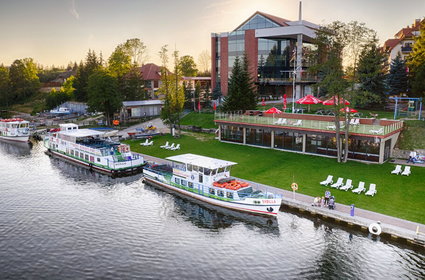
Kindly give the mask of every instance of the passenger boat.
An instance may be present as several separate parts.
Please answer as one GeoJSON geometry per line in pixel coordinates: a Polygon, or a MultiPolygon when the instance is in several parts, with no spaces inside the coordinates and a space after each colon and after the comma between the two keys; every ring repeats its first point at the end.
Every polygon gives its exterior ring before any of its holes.
{"type": "Polygon", "coordinates": [[[115,142],[104,136],[105,132],[88,129],[79,129],[77,124],[61,124],[59,129],[52,130],[44,140],[44,144],[47,149],[47,154],[60,158],[72,163],[75,163],[90,169],[105,174],[115,176],[138,173],[143,171],[142,167],[144,163],[143,157],[138,154],[132,153],[128,145],[115,142]]]}
{"type": "Polygon", "coordinates": [[[167,165],[147,164],[144,168],[144,181],[149,184],[166,188],[196,199],[218,206],[234,210],[258,214],[275,216],[278,212],[281,204],[282,196],[254,189],[249,183],[230,177],[230,168],[237,163],[198,155],[192,154],[183,154],[166,158],[171,161],[171,165],[167,165]]]}
{"type": "Polygon", "coordinates": [[[29,121],[24,120],[20,118],[16,118],[12,119],[0,119],[0,139],[11,141],[22,142],[28,142],[29,140],[30,133],[29,126],[29,121]]]}

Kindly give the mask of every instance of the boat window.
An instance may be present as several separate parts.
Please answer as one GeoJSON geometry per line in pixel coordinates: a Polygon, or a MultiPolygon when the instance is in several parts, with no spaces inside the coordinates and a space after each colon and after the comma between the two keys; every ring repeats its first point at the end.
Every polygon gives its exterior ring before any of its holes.
{"type": "Polygon", "coordinates": [[[205,168],[204,169],[204,175],[205,175],[209,176],[211,172],[211,169],[205,168]]]}
{"type": "Polygon", "coordinates": [[[199,173],[203,173],[204,168],[203,167],[199,167],[199,173]]]}
{"type": "Polygon", "coordinates": [[[222,167],[218,169],[218,173],[223,173],[225,170],[226,169],[222,167]]]}
{"type": "Polygon", "coordinates": [[[199,167],[194,165],[193,166],[193,171],[196,171],[196,173],[199,169],[199,167]]]}
{"type": "Polygon", "coordinates": [[[74,150],[70,150],[70,153],[73,157],[74,155],[74,150]]]}
{"type": "Polygon", "coordinates": [[[98,156],[97,158],[97,162],[100,162],[100,158],[98,156]]]}
{"type": "Polygon", "coordinates": [[[228,165],[225,169],[226,172],[230,172],[231,167],[229,166],[228,165]]]}
{"type": "Polygon", "coordinates": [[[187,186],[187,182],[185,180],[181,180],[181,185],[186,186],[187,186]]]}
{"type": "Polygon", "coordinates": [[[209,188],[209,193],[213,195],[215,195],[215,190],[213,188],[209,188]]]}
{"type": "Polygon", "coordinates": [[[217,169],[213,169],[211,175],[216,175],[217,171],[217,169]]]}
{"type": "Polygon", "coordinates": [[[86,153],[85,156],[85,160],[87,160],[88,162],[89,158],[89,157],[86,153]]]}
{"type": "Polygon", "coordinates": [[[192,165],[191,164],[187,164],[187,171],[192,171],[192,165]]]}
{"type": "Polygon", "coordinates": [[[17,128],[18,126],[18,124],[12,124],[12,128],[17,128]]]}
{"type": "Polygon", "coordinates": [[[193,183],[192,182],[188,182],[188,186],[189,188],[193,188],[193,183]]]}
{"type": "Polygon", "coordinates": [[[173,162],[173,168],[181,170],[181,171],[185,171],[186,167],[185,164],[181,163],[177,163],[173,162]]]}
{"type": "Polygon", "coordinates": [[[227,197],[228,198],[233,198],[233,192],[228,192],[226,193],[227,197]]]}
{"type": "Polygon", "coordinates": [[[217,193],[218,196],[223,197],[224,197],[224,192],[222,190],[218,190],[217,193]]]}
{"type": "Polygon", "coordinates": [[[179,178],[175,178],[175,183],[180,184],[180,179],[179,178]]]}

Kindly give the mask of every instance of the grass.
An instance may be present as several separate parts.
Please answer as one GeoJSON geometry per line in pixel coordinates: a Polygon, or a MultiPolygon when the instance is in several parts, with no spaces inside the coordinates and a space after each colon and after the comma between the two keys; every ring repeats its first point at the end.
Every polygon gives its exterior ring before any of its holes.
{"type": "Polygon", "coordinates": [[[214,122],[214,113],[205,113],[191,112],[185,116],[181,119],[181,125],[189,125],[196,126],[204,128],[217,128],[217,126],[214,122]]]}
{"type": "Polygon", "coordinates": [[[425,121],[415,120],[404,121],[404,128],[402,133],[399,138],[398,147],[401,149],[408,150],[421,149],[425,149],[425,121]]]}
{"type": "Polygon", "coordinates": [[[412,167],[412,173],[409,177],[398,175],[391,175],[390,171],[394,169],[394,165],[389,163],[380,165],[355,162],[348,162],[344,164],[338,164],[335,159],[300,154],[219,142],[212,135],[192,133],[176,139],[168,135],[154,137],[154,146],[148,147],[139,146],[140,140],[126,140],[133,151],[162,158],[178,154],[192,153],[238,162],[232,169],[232,175],[242,178],[266,184],[291,191],[290,185],[294,180],[299,186],[298,192],[312,196],[323,196],[326,189],[318,183],[325,180],[328,174],[332,174],[335,178],[340,177],[352,179],[355,186],[360,181],[365,181],[367,188],[371,182],[376,184],[378,192],[374,197],[331,189],[332,194],[336,197],[337,202],[349,205],[353,204],[361,208],[425,224],[425,193],[424,189],[425,173],[425,168],[412,167]],[[181,144],[181,151],[170,151],[159,148],[167,141],[181,144]]]}
{"type": "Polygon", "coordinates": [[[35,94],[24,103],[20,104],[16,104],[12,106],[11,105],[11,110],[30,114],[35,114],[36,112],[40,112],[44,110],[45,104],[46,93],[40,92],[39,92],[35,94]]]}

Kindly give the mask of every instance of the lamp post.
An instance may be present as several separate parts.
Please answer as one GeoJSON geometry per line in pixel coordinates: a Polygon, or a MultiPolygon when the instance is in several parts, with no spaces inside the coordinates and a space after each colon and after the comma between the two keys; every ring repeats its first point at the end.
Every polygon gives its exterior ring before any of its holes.
{"type": "Polygon", "coordinates": [[[295,101],[294,103],[295,99],[295,88],[296,72],[296,48],[294,48],[293,53],[294,70],[293,71],[293,88],[292,105],[292,112],[293,114],[295,109],[294,107],[295,101]]]}

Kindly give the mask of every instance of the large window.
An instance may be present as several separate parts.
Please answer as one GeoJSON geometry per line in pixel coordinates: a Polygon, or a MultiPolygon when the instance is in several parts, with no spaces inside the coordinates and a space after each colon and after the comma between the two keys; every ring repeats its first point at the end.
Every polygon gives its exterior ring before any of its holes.
{"type": "Polygon", "coordinates": [[[266,129],[248,129],[247,127],[246,132],[246,144],[256,145],[270,147],[271,145],[271,131],[266,129]]]}
{"type": "Polygon", "coordinates": [[[289,150],[302,151],[302,144],[303,138],[302,134],[295,132],[275,131],[274,135],[274,147],[280,149],[285,149],[289,150]]]}
{"type": "Polygon", "coordinates": [[[221,128],[221,140],[236,142],[241,143],[243,142],[243,128],[241,127],[232,126],[226,125],[222,125],[221,128]]]}
{"type": "Polygon", "coordinates": [[[279,27],[279,25],[272,21],[258,14],[257,14],[237,30],[241,30],[258,29],[266,28],[279,27]]]}
{"type": "Polygon", "coordinates": [[[236,57],[238,57],[241,59],[244,53],[245,49],[245,31],[234,31],[229,34],[228,39],[228,74],[229,78],[230,78],[233,67],[236,57]]]}
{"type": "Polygon", "coordinates": [[[290,64],[293,48],[294,50],[295,42],[294,40],[280,39],[267,39],[259,38],[258,41],[258,74],[260,79],[265,80],[270,79],[274,80],[279,79],[285,79],[287,80],[291,78],[291,71],[293,71],[290,64]]]}

